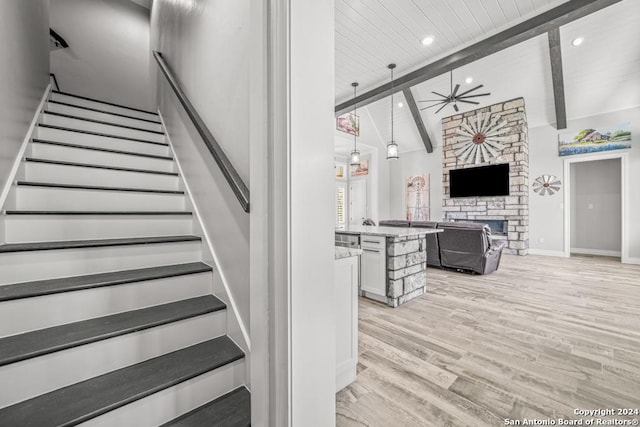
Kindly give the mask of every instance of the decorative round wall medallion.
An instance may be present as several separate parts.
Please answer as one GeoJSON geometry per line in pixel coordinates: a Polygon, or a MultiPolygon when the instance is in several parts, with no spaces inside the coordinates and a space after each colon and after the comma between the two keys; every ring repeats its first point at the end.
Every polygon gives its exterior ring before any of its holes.
{"type": "Polygon", "coordinates": [[[491,160],[499,156],[504,147],[501,142],[506,141],[509,137],[503,136],[509,129],[504,121],[499,121],[500,117],[497,114],[492,116],[490,112],[484,113],[480,112],[473,116],[469,117],[460,124],[460,128],[456,132],[453,147],[456,156],[461,161],[467,163],[473,163],[477,164],[491,160]]]}
{"type": "Polygon", "coordinates": [[[561,182],[556,176],[552,175],[543,174],[535,179],[533,186],[533,190],[541,196],[552,195],[559,190],[561,186],[561,182]]]}

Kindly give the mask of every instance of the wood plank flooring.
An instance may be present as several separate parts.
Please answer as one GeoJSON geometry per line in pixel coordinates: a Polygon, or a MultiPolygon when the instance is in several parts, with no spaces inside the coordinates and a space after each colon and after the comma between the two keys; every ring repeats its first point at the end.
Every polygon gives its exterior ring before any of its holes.
{"type": "Polygon", "coordinates": [[[629,420],[640,416],[582,417],[574,414],[575,409],[640,408],[640,266],[626,265],[613,258],[579,256],[568,259],[529,255],[525,257],[504,255],[499,271],[486,276],[474,276],[428,268],[428,293],[396,309],[362,298],[359,307],[359,353],[358,380],[337,394],[337,426],[504,426],[506,419],[571,420],[595,418],[629,420]]]}

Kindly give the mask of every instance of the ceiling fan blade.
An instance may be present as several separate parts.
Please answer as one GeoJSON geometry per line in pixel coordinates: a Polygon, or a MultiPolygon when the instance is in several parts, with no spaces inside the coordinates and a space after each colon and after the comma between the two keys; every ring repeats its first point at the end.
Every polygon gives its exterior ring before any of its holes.
{"type": "Polygon", "coordinates": [[[455,112],[458,112],[459,110],[458,106],[456,106],[458,105],[454,103],[453,105],[455,112]]]}
{"type": "Polygon", "coordinates": [[[467,91],[464,92],[459,94],[458,97],[463,96],[468,93],[476,90],[483,87],[483,85],[479,85],[475,87],[467,90],[467,91]]]}
{"type": "Polygon", "coordinates": [[[421,110],[422,110],[428,109],[442,104],[446,104],[449,102],[447,101],[442,101],[420,109],[421,110]]]}
{"type": "Polygon", "coordinates": [[[490,93],[484,93],[480,94],[474,94],[461,97],[462,96],[455,97],[458,99],[463,99],[475,97],[482,96],[487,96],[492,94],[490,93]]]}
{"type": "Polygon", "coordinates": [[[416,102],[447,102],[444,100],[439,99],[435,100],[420,100],[416,102]]]}
{"type": "Polygon", "coordinates": [[[434,94],[440,96],[444,98],[448,98],[448,96],[446,96],[434,91],[431,92],[434,94]]]}
{"type": "Polygon", "coordinates": [[[475,101],[470,101],[462,99],[458,99],[457,102],[468,103],[477,105],[480,103],[475,101]]]}
{"type": "Polygon", "coordinates": [[[460,85],[458,84],[456,84],[455,88],[452,93],[451,97],[454,98],[456,97],[456,94],[460,87],[460,85]]]}
{"type": "Polygon", "coordinates": [[[442,109],[446,107],[449,103],[446,103],[436,111],[435,110],[435,114],[439,113],[442,109]]]}

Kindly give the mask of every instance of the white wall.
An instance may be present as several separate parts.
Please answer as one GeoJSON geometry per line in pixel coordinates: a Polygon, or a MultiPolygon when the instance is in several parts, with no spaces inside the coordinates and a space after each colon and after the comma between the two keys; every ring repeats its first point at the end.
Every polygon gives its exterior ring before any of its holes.
{"type": "MultiPolygon", "coordinates": [[[[636,262],[640,262],[640,222],[633,219],[640,217],[640,151],[638,147],[640,136],[640,124],[637,119],[640,115],[640,107],[633,108],[580,119],[569,120],[567,129],[570,131],[587,127],[599,127],[614,126],[621,123],[630,122],[633,141],[629,154],[629,160],[628,169],[629,173],[628,226],[627,238],[629,243],[629,257],[636,262]]],[[[530,188],[529,198],[530,202],[530,248],[546,253],[559,255],[563,252],[564,240],[564,232],[563,213],[564,205],[570,201],[563,200],[563,190],[554,195],[541,197],[530,188]]],[[[553,126],[549,125],[529,129],[530,183],[541,174],[554,174],[562,180],[564,171],[564,158],[558,156],[558,132],[553,126]]]]}
{"type": "Polygon", "coordinates": [[[62,91],[144,109],[154,109],[153,90],[150,74],[149,30],[150,23],[149,10],[140,6],[129,0],[51,0],[51,27],[69,43],[69,48],[51,51],[51,69],[56,76],[62,91]]]}
{"type": "Polygon", "coordinates": [[[289,71],[290,151],[290,183],[291,223],[290,228],[291,280],[291,366],[292,426],[335,426],[335,327],[333,282],[334,250],[334,148],[331,143],[334,136],[334,1],[290,1],[289,71]]]}
{"type": "Polygon", "coordinates": [[[571,186],[570,184],[571,246],[571,252],[620,256],[621,244],[621,159],[608,159],[571,164],[570,168],[571,186]]]}
{"type": "MultiPolygon", "coordinates": [[[[248,130],[249,98],[249,1],[198,1],[178,2],[167,0],[155,0],[152,7],[151,26],[152,49],[160,51],[176,75],[186,94],[243,179],[248,184],[249,140],[248,130]]],[[[247,332],[250,324],[249,295],[249,215],[244,212],[232,191],[162,75],[157,75],[158,103],[170,136],[214,251],[215,259],[209,260],[219,268],[217,276],[227,285],[239,314],[240,328],[247,332]]],[[[230,325],[229,335],[241,344],[241,331],[230,325]]]]}
{"type": "Polygon", "coordinates": [[[425,149],[406,153],[401,153],[397,161],[391,162],[389,178],[389,219],[406,219],[406,180],[409,176],[416,175],[428,174],[430,182],[430,220],[434,221],[438,221],[442,219],[442,158],[441,145],[434,147],[433,153],[427,153],[425,149]]]}
{"type": "Polygon", "coordinates": [[[0,85],[0,183],[4,185],[17,156],[30,124],[33,119],[38,105],[49,82],[49,44],[48,40],[49,22],[49,0],[4,0],[0,12],[0,85]]]}

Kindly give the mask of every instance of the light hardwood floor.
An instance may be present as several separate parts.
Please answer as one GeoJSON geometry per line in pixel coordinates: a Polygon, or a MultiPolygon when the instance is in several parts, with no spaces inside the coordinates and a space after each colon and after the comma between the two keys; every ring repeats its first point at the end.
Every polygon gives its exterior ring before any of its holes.
{"type": "Polygon", "coordinates": [[[337,394],[337,426],[503,426],[506,419],[578,419],[583,418],[626,419],[630,417],[581,417],[574,415],[574,409],[640,408],[640,266],[625,265],[612,258],[576,257],[570,259],[536,256],[520,257],[505,255],[498,271],[486,276],[476,276],[434,269],[428,269],[428,294],[395,309],[364,299],[359,304],[359,355],[358,380],[337,394]]]}

